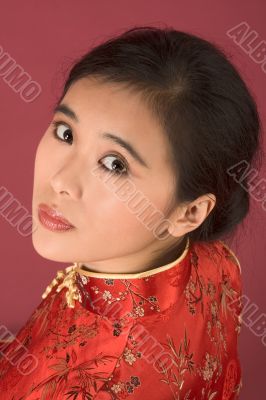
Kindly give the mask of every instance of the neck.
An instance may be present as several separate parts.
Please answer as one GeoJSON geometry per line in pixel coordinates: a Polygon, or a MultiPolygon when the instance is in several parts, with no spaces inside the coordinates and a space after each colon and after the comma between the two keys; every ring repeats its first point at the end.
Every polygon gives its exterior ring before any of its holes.
{"type": "MultiPolygon", "coordinates": [[[[185,236],[179,241],[174,243],[169,247],[164,252],[159,254],[159,256],[153,258],[151,262],[147,263],[145,267],[141,269],[135,270],[112,271],[107,272],[99,271],[99,269],[95,269],[90,267],[90,266],[80,262],[80,268],[84,271],[99,273],[106,273],[127,274],[142,273],[146,271],[152,270],[165,265],[171,263],[181,256],[184,252],[186,247],[188,238],[185,236]]],[[[161,249],[152,251],[153,254],[161,249]]]]}

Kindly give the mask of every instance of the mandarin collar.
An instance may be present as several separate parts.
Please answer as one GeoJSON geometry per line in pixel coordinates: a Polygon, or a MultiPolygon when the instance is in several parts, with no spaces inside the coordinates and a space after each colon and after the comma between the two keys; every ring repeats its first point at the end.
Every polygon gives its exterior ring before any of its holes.
{"type": "Polygon", "coordinates": [[[78,290],[78,299],[82,306],[91,312],[113,321],[118,320],[123,320],[123,324],[130,321],[147,316],[157,314],[164,311],[175,303],[180,297],[188,280],[190,269],[190,243],[188,237],[186,246],[181,255],[175,260],[163,266],[137,273],[104,273],[92,271],[83,268],[81,263],[76,263],[76,286],[78,290]]]}

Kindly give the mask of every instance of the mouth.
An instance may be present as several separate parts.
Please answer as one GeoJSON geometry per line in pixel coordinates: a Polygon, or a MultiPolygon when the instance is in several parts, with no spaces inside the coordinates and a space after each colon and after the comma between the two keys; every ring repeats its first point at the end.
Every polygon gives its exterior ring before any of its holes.
{"type": "Polygon", "coordinates": [[[74,226],[57,210],[48,206],[47,204],[41,203],[38,207],[38,216],[39,220],[44,227],[52,231],[64,231],[69,230],[74,228],[74,226]]]}

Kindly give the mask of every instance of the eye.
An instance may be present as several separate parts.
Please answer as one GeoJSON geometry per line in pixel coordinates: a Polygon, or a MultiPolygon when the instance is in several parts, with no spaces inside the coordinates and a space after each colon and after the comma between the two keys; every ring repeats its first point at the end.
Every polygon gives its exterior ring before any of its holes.
{"type": "Polygon", "coordinates": [[[53,130],[53,134],[56,139],[60,141],[65,141],[70,144],[72,144],[73,140],[73,137],[72,132],[68,125],[60,121],[54,121],[52,122],[53,130]]]}
{"type": "Polygon", "coordinates": [[[102,168],[105,170],[114,174],[121,175],[127,175],[128,173],[128,169],[125,162],[121,161],[116,155],[113,155],[111,154],[107,156],[102,159],[107,159],[107,163],[106,161],[105,164],[101,161],[99,162],[102,168]]]}
{"type": "MultiPolygon", "coordinates": [[[[102,159],[107,159],[107,162],[105,164],[101,161],[99,161],[101,168],[107,172],[110,172],[117,175],[128,175],[129,170],[128,165],[126,161],[122,161],[117,155],[113,154],[109,154],[102,159]],[[109,162],[108,160],[109,157],[109,162]]],[[[53,128],[52,132],[54,137],[58,140],[62,142],[66,142],[69,144],[73,144],[73,137],[71,128],[65,123],[61,121],[53,121],[52,124],[53,128]]]]}

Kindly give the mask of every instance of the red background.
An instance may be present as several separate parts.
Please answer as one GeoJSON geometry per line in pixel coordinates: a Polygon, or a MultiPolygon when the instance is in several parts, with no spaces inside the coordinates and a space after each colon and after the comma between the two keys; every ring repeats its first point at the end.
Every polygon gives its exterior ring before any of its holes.
{"type": "MultiPolygon", "coordinates": [[[[31,213],[33,174],[34,160],[36,147],[51,118],[50,108],[59,94],[63,80],[61,72],[72,58],[78,57],[95,44],[134,25],[170,25],[177,29],[193,33],[215,42],[232,55],[232,60],[239,69],[256,99],[263,124],[265,124],[265,108],[266,72],[226,34],[229,29],[244,21],[257,33],[259,40],[266,40],[266,4],[263,0],[245,1],[215,1],[207,0],[193,1],[153,0],[145,2],[139,0],[129,1],[122,0],[93,2],[86,0],[73,1],[65,0],[41,1],[31,0],[25,1],[1,1],[0,17],[0,46],[41,85],[42,92],[33,102],[27,103],[0,78],[1,123],[0,170],[0,186],[5,186],[24,207],[31,213]]],[[[1,276],[0,307],[0,325],[5,325],[14,335],[41,301],[41,295],[58,270],[70,265],[53,262],[40,257],[33,248],[30,236],[24,237],[0,215],[1,276]]],[[[252,200],[250,213],[240,234],[232,247],[241,262],[243,281],[243,292],[258,308],[253,320],[266,312],[265,292],[266,282],[264,251],[265,247],[265,221],[266,213],[259,202],[252,200]]],[[[243,372],[243,386],[240,400],[260,399],[265,398],[266,346],[262,345],[261,337],[255,335],[250,328],[245,316],[240,336],[239,349],[243,372]]],[[[265,166],[260,173],[261,179],[266,177],[265,166]]]]}

